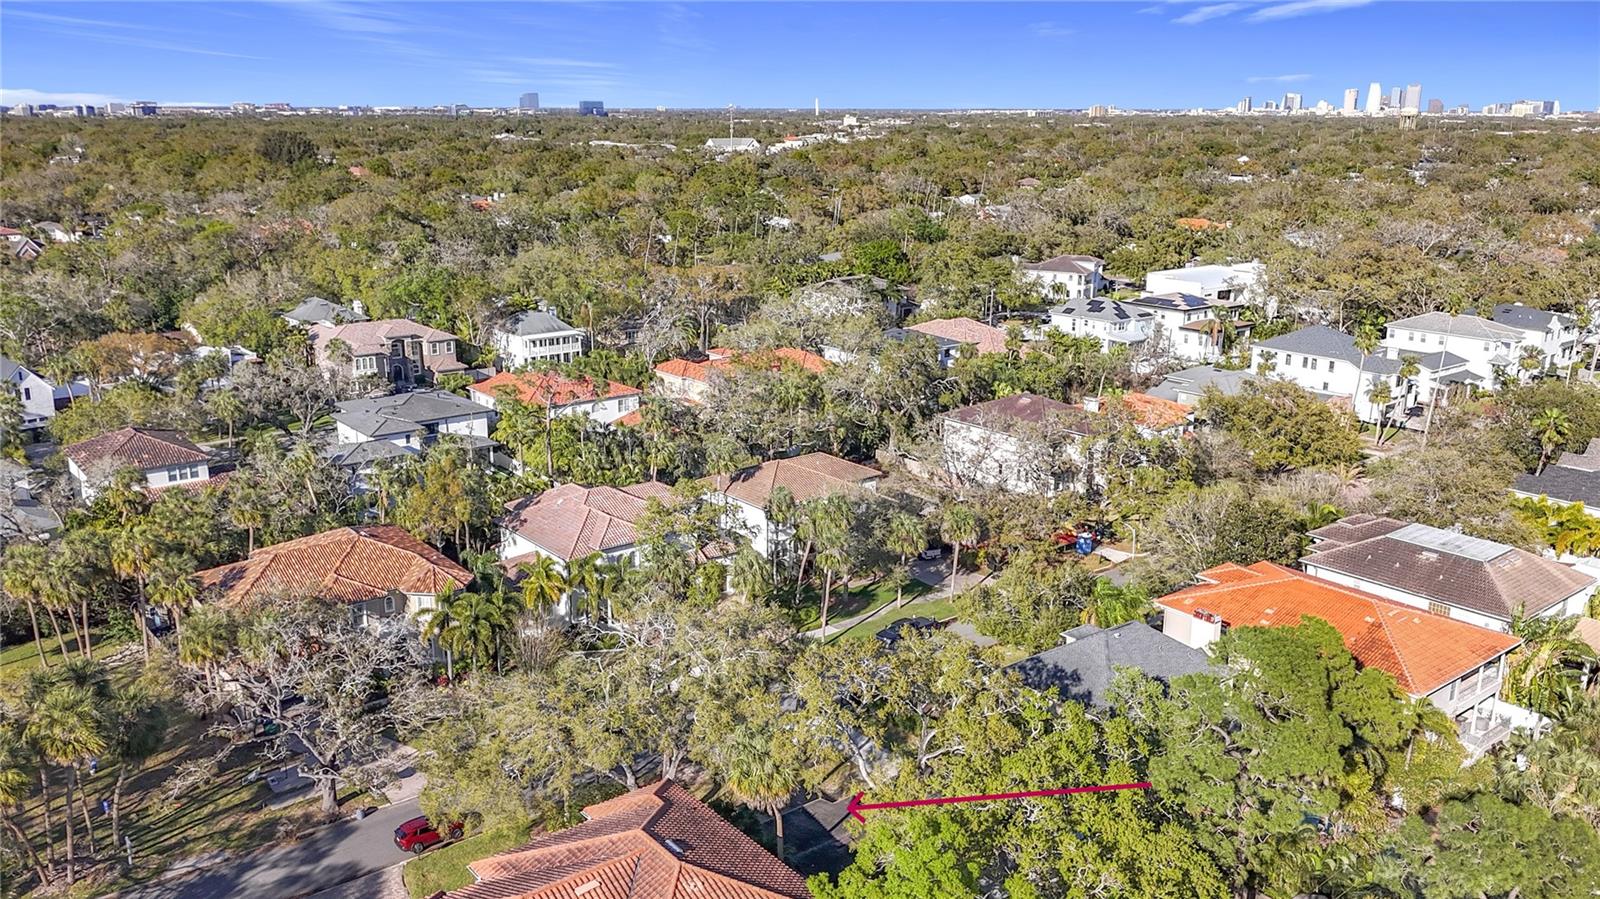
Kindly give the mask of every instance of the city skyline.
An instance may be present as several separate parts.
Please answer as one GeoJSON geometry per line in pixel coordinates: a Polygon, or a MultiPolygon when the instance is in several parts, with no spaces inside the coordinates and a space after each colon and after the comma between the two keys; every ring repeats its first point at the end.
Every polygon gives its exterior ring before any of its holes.
{"type": "Polygon", "coordinates": [[[518,106],[521,93],[538,93],[541,108],[574,108],[579,100],[600,99],[610,108],[810,108],[815,97],[823,108],[1084,108],[1098,103],[1133,109],[1225,108],[1244,96],[1299,94],[1306,109],[1324,101],[1341,110],[1347,89],[1378,82],[1384,100],[1418,82],[1447,108],[1484,106],[1535,97],[1558,99],[1566,110],[1594,110],[1600,103],[1600,81],[1595,75],[1600,19],[1588,3],[1365,3],[1354,0],[1210,3],[970,4],[633,4],[613,5],[298,3],[142,4],[32,3],[21,0],[0,8],[0,103],[92,103],[152,99],[164,105],[287,102],[295,105],[518,106]],[[1060,56],[1120,42],[1137,49],[1123,65],[1062,68],[1060,56]],[[849,34],[885,34],[870,54],[858,53],[849,34]],[[1007,53],[950,53],[951,48],[1007,46],[1007,53]],[[770,35],[786,36],[775,53],[770,35]]]}

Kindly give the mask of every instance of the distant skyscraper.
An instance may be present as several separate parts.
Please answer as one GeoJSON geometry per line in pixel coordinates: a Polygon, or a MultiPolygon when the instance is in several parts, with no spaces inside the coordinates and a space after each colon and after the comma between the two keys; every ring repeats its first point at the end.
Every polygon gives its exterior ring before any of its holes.
{"type": "Polygon", "coordinates": [[[1391,88],[1388,98],[1388,106],[1391,108],[1398,108],[1402,105],[1403,95],[1403,88],[1397,85],[1391,88]]]}
{"type": "Polygon", "coordinates": [[[1410,84],[1405,88],[1401,105],[1403,109],[1420,110],[1422,97],[1420,84],[1410,84]]]}
{"type": "Polygon", "coordinates": [[[1302,107],[1303,98],[1301,93],[1289,92],[1284,95],[1282,103],[1282,108],[1290,112],[1299,111],[1302,107]]]}
{"type": "Polygon", "coordinates": [[[1375,115],[1381,112],[1382,102],[1382,88],[1380,82],[1371,82],[1365,106],[1365,112],[1370,115],[1375,115]]]}
{"type": "Polygon", "coordinates": [[[1428,102],[1427,111],[1431,114],[1441,114],[1444,109],[1441,98],[1431,98],[1428,102]]]}
{"type": "Polygon", "coordinates": [[[519,105],[519,109],[526,111],[535,111],[539,109],[539,94],[536,92],[525,92],[520,96],[519,105]]]}
{"type": "Polygon", "coordinates": [[[1359,95],[1359,88],[1350,88],[1345,90],[1342,112],[1346,114],[1352,114],[1358,111],[1359,95]]]}
{"type": "Polygon", "coordinates": [[[606,117],[606,111],[603,101],[595,100],[583,100],[578,102],[578,114],[606,117]]]}
{"type": "Polygon", "coordinates": [[[1251,112],[1253,108],[1252,103],[1252,98],[1247,96],[1238,102],[1236,108],[1239,113],[1247,113],[1251,112]]]}

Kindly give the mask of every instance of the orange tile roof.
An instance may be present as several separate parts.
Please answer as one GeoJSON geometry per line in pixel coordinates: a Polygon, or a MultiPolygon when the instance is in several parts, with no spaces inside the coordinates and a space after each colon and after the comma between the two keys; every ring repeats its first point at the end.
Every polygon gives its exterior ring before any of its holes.
{"type": "Polygon", "coordinates": [[[1139,392],[1132,392],[1121,395],[1120,403],[1131,412],[1138,423],[1154,430],[1162,430],[1187,423],[1193,407],[1182,403],[1139,392]]]}
{"type": "Polygon", "coordinates": [[[135,467],[141,470],[204,461],[209,458],[205,452],[175,431],[132,427],[126,427],[64,447],[63,453],[81,468],[87,468],[107,461],[120,467],[135,467]]]}
{"type": "Polygon", "coordinates": [[[751,368],[765,367],[774,370],[790,363],[813,373],[820,373],[831,365],[822,356],[801,349],[782,347],[771,349],[741,352],[723,348],[713,348],[707,351],[708,360],[702,362],[680,359],[669,359],[655,366],[657,374],[700,381],[707,381],[713,371],[727,371],[736,366],[751,368]]]}
{"type": "Polygon", "coordinates": [[[1307,616],[1325,620],[1342,634],[1346,646],[1362,666],[1380,669],[1394,676],[1402,690],[1413,696],[1423,696],[1519,646],[1518,638],[1340,585],[1264,560],[1245,567],[1230,563],[1200,572],[1200,583],[1156,600],[1159,606],[1188,613],[1203,611],[1217,615],[1230,627],[1261,626],[1293,626],[1307,616]]]}
{"type": "Polygon", "coordinates": [[[641,425],[643,421],[642,411],[637,409],[624,415],[612,422],[613,426],[628,427],[633,427],[641,425]]]}
{"type": "Polygon", "coordinates": [[[1200,217],[1178,218],[1175,222],[1178,226],[1198,231],[1205,230],[1223,230],[1231,227],[1231,222],[1218,222],[1200,217]]]}
{"type": "Polygon", "coordinates": [[[810,894],[803,878],[670,779],[585,808],[586,821],[570,829],[539,835],[524,846],[468,864],[478,882],[445,895],[449,899],[568,899],[584,895],[592,899],[809,899],[810,894]]]}
{"type": "Polygon", "coordinates": [[[635,526],[652,498],[664,500],[670,496],[670,489],[659,482],[647,481],[621,488],[607,486],[587,487],[576,484],[565,484],[507,504],[509,514],[502,522],[503,526],[555,556],[568,561],[594,553],[612,551],[633,545],[638,538],[635,526]]]}
{"type": "Polygon", "coordinates": [[[392,525],[343,527],[258,549],[245,560],[198,572],[202,588],[217,592],[226,603],[294,595],[353,602],[379,597],[390,593],[427,594],[464,587],[473,579],[470,572],[402,529],[392,525]]]}
{"type": "MultiPolygon", "coordinates": [[[[503,391],[510,391],[523,403],[541,406],[548,404],[560,406],[599,399],[592,379],[567,377],[556,372],[501,372],[481,382],[469,385],[467,389],[488,396],[498,398],[503,391]]],[[[606,400],[641,393],[637,388],[606,379],[606,400]]]]}
{"type": "Polygon", "coordinates": [[[968,317],[936,319],[909,326],[910,330],[936,337],[940,337],[976,347],[979,353],[1001,353],[1006,351],[1006,331],[983,323],[968,317]]]}
{"type": "Polygon", "coordinates": [[[797,502],[804,502],[825,496],[845,492],[881,476],[881,471],[822,452],[815,452],[795,457],[775,460],[729,475],[716,475],[708,479],[712,489],[758,508],[765,508],[774,490],[780,486],[786,487],[797,502]]]}

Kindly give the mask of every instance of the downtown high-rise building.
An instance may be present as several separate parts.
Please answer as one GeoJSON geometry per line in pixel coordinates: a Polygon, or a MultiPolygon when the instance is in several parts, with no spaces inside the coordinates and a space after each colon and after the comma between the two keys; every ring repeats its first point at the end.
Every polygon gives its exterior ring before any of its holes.
{"type": "Polygon", "coordinates": [[[526,111],[537,111],[539,108],[539,94],[536,92],[524,92],[519,99],[519,109],[526,111]]]}
{"type": "Polygon", "coordinates": [[[1236,111],[1240,113],[1251,113],[1253,109],[1252,97],[1246,96],[1237,103],[1236,107],[1236,111]]]}
{"type": "Polygon", "coordinates": [[[1380,82],[1372,82],[1370,85],[1365,106],[1365,112],[1369,115],[1376,115],[1381,112],[1383,96],[1380,82]]]}
{"type": "Polygon", "coordinates": [[[1302,94],[1294,92],[1288,92],[1283,96],[1282,108],[1287,111],[1292,112],[1301,111],[1303,100],[1302,94]]]}
{"type": "Polygon", "coordinates": [[[1387,106],[1393,109],[1397,109],[1401,106],[1403,99],[1403,88],[1397,85],[1391,88],[1388,97],[1387,106]]]}
{"type": "Polygon", "coordinates": [[[1342,111],[1345,114],[1355,114],[1358,110],[1359,98],[1360,94],[1358,88],[1349,88],[1345,90],[1342,111]]]}
{"type": "Polygon", "coordinates": [[[1442,100],[1438,98],[1432,98],[1428,101],[1427,112],[1431,114],[1442,114],[1444,110],[1442,100]]]}
{"type": "Polygon", "coordinates": [[[1404,109],[1415,111],[1420,111],[1422,98],[1421,89],[1421,84],[1409,84],[1404,90],[1402,101],[1400,105],[1404,109]]]}

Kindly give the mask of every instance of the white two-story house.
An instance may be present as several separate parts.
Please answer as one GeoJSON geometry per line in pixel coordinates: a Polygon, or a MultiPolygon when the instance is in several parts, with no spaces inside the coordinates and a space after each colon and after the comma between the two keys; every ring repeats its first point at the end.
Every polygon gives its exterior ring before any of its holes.
{"type": "Polygon", "coordinates": [[[1314,325],[1255,343],[1251,348],[1251,370],[1261,376],[1289,380],[1310,392],[1324,397],[1349,399],[1357,417],[1368,424],[1394,418],[1393,407],[1398,404],[1403,408],[1410,407],[1415,397],[1399,376],[1401,361],[1377,353],[1363,354],[1355,345],[1353,337],[1326,326],[1314,325]],[[1389,386],[1392,399],[1387,408],[1376,405],[1370,399],[1373,388],[1381,382],[1389,386]]]}
{"type": "Polygon", "coordinates": [[[1020,264],[1020,274],[1024,280],[1038,285],[1048,297],[1067,299],[1083,299],[1095,297],[1104,287],[1103,269],[1104,261],[1095,257],[1084,255],[1061,255],[1040,262],[1020,264]]]}
{"type": "Polygon", "coordinates": [[[1533,339],[1523,330],[1474,315],[1451,315],[1445,312],[1431,312],[1388,323],[1383,344],[1392,355],[1405,354],[1421,355],[1439,352],[1449,353],[1464,359],[1472,375],[1471,382],[1483,388],[1494,388],[1497,371],[1504,371],[1509,378],[1527,380],[1534,372],[1521,369],[1519,363],[1523,346],[1543,347],[1543,341],[1533,339]]]}
{"type": "Polygon", "coordinates": [[[1248,339],[1250,323],[1234,320],[1234,311],[1240,304],[1232,301],[1224,302],[1184,293],[1150,294],[1118,302],[1135,312],[1149,312],[1149,336],[1158,342],[1161,352],[1176,359],[1196,363],[1215,362],[1223,356],[1227,325],[1232,326],[1236,339],[1248,339]]]}
{"type": "Polygon", "coordinates": [[[356,478],[355,489],[364,489],[364,476],[381,460],[417,455],[444,435],[452,435],[474,450],[487,454],[495,444],[490,437],[494,413],[492,409],[444,391],[425,390],[372,398],[359,398],[338,403],[332,416],[335,422],[334,441],[324,451],[333,462],[353,472],[356,478]]]}
{"type": "Polygon", "coordinates": [[[1102,351],[1108,351],[1116,345],[1135,346],[1145,342],[1157,321],[1156,313],[1151,309],[1127,305],[1108,298],[1099,297],[1067,302],[1050,308],[1050,328],[1072,336],[1094,338],[1100,341],[1102,351]]]}
{"type": "MultiPolygon", "coordinates": [[[[1542,359],[1540,370],[1552,368],[1564,369],[1578,361],[1579,350],[1583,336],[1574,316],[1556,312],[1535,309],[1518,303],[1506,303],[1495,306],[1492,317],[1494,322],[1521,331],[1524,335],[1522,347],[1538,345],[1542,359]]],[[[1519,369],[1523,350],[1519,348],[1519,369]]]]}
{"type": "Polygon", "coordinates": [[[1243,305],[1266,305],[1259,286],[1265,272],[1265,265],[1257,260],[1244,263],[1197,265],[1174,269],[1147,272],[1144,292],[1151,294],[1183,293],[1197,296],[1236,308],[1243,305]]]}
{"type": "Polygon", "coordinates": [[[492,329],[490,339],[500,354],[497,361],[502,370],[521,369],[541,362],[568,363],[585,353],[586,332],[567,324],[552,313],[540,310],[527,310],[514,315],[502,325],[492,329]]]}
{"type": "Polygon", "coordinates": [[[22,417],[21,426],[23,430],[35,430],[46,425],[56,413],[56,402],[59,391],[55,386],[27,367],[8,358],[0,357],[0,376],[15,392],[22,405],[22,417]]]}

